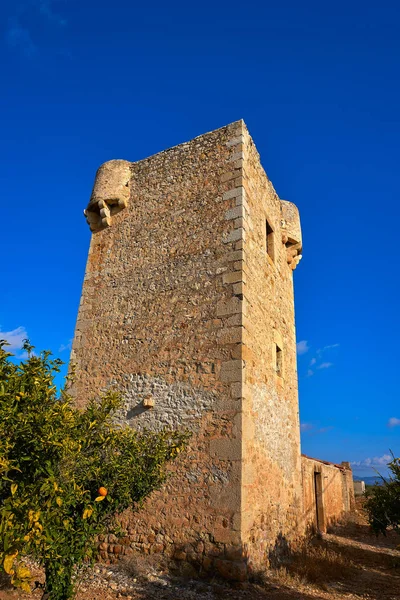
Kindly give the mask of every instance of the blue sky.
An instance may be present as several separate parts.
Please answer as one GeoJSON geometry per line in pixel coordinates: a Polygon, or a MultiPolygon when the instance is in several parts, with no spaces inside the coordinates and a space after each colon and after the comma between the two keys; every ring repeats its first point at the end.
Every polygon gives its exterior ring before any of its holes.
{"type": "Polygon", "coordinates": [[[3,261],[1,282],[0,329],[16,346],[26,334],[38,348],[49,348],[68,361],[89,242],[89,230],[81,213],[88,200],[97,166],[111,158],[139,159],[243,117],[260,152],[264,166],[280,197],[295,202],[301,210],[304,242],[303,259],[295,273],[299,379],[303,453],[333,461],[351,460],[357,474],[373,474],[373,465],[383,471],[390,449],[400,454],[399,357],[399,279],[398,238],[400,173],[399,169],[400,123],[399,40],[400,8],[397,2],[268,2],[136,3],[126,0],[3,0],[0,7],[0,43],[2,68],[0,173],[2,190],[2,235],[3,261]]]}

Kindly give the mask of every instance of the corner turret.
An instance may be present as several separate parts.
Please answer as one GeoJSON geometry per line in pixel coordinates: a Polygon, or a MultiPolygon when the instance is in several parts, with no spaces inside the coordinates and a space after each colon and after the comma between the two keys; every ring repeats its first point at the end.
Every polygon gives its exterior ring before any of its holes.
{"type": "Polygon", "coordinates": [[[285,200],[281,200],[281,219],[282,241],[285,245],[287,250],[287,261],[290,267],[294,270],[302,257],[302,237],[299,212],[298,208],[292,203],[285,200]]]}
{"type": "Polygon", "coordinates": [[[125,160],[112,160],[105,163],[98,169],[90,201],[87,208],[83,211],[90,228],[93,233],[110,226],[112,222],[112,217],[127,206],[129,199],[130,189],[129,191],[131,169],[130,168],[131,163],[125,160]]]}

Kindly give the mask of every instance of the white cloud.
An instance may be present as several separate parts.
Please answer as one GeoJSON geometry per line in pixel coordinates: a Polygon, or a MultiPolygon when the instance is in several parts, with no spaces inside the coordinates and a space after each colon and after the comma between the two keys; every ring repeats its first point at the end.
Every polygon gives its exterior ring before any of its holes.
{"type": "Polygon", "coordinates": [[[333,363],[329,362],[324,362],[317,366],[317,369],[325,369],[329,368],[333,366],[333,363]]]}
{"type": "Polygon", "coordinates": [[[302,355],[308,352],[310,348],[309,347],[308,342],[307,340],[303,340],[299,342],[298,342],[296,346],[297,346],[297,353],[298,355],[302,355]]]}
{"type": "MultiPolygon", "coordinates": [[[[0,339],[6,340],[10,344],[5,347],[5,352],[10,352],[15,356],[13,357],[20,360],[24,360],[29,357],[27,352],[22,350],[22,346],[25,340],[28,339],[28,334],[24,326],[20,326],[15,329],[7,332],[0,329],[0,339]]],[[[37,356],[35,352],[31,352],[31,356],[37,356]]]]}
{"type": "Polygon", "coordinates": [[[391,428],[393,427],[400,426],[400,419],[395,417],[391,417],[388,421],[387,426],[391,428]]]}
{"type": "Polygon", "coordinates": [[[15,329],[7,332],[0,330],[0,339],[3,339],[7,341],[9,345],[5,348],[8,351],[14,352],[13,351],[21,349],[23,344],[24,340],[28,338],[28,334],[24,326],[20,326],[15,329]]]}
{"type": "Polygon", "coordinates": [[[310,367],[316,364],[317,361],[315,357],[311,359],[310,363],[310,367]]]}
{"type": "Polygon", "coordinates": [[[380,457],[366,458],[360,461],[354,461],[350,464],[355,467],[370,467],[370,468],[386,466],[392,459],[392,456],[389,454],[385,454],[380,457]]]}
{"type": "Polygon", "coordinates": [[[307,373],[307,377],[310,377],[314,375],[314,371],[312,369],[308,369],[307,373]]]}

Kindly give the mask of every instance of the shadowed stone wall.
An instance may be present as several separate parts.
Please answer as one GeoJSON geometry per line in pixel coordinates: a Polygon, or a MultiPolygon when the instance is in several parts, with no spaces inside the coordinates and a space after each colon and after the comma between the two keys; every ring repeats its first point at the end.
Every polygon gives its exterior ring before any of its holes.
{"type": "Polygon", "coordinates": [[[299,216],[295,205],[280,200],[260,163],[259,155],[248,132],[244,128],[243,137],[244,164],[243,181],[246,204],[246,229],[244,269],[246,279],[244,294],[248,307],[244,323],[243,352],[245,367],[243,414],[242,530],[242,535],[251,561],[257,566],[265,564],[267,558],[283,545],[293,543],[301,533],[302,495],[301,491],[300,436],[298,409],[296,346],[294,315],[293,271],[299,259],[293,260],[301,252],[301,236],[299,216]],[[271,232],[267,239],[267,224],[271,232]],[[289,242],[288,227],[291,237],[289,242]]]}

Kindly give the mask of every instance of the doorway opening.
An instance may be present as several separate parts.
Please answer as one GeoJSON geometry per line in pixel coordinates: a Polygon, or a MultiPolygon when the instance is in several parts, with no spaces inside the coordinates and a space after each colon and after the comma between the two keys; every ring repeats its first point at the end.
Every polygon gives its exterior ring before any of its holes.
{"type": "Polygon", "coordinates": [[[316,523],[317,531],[325,532],[324,512],[323,508],[322,489],[322,477],[321,472],[314,471],[314,483],[315,503],[316,519],[316,523]]]}

